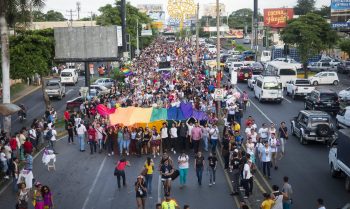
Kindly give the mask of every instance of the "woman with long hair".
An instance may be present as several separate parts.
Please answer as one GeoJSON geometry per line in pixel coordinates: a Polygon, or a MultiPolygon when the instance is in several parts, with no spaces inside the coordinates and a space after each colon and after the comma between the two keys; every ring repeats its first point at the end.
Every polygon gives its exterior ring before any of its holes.
{"type": "Polygon", "coordinates": [[[26,184],[24,183],[20,183],[19,186],[19,190],[17,194],[17,201],[16,208],[21,209],[28,209],[29,194],[29,190],[26,188],[26,184]]]}
{"type": "Polygon", "coordinates": [[[154,168],[154,164],[153,160],[149,157],[148,156],[144,166],[145,168],[145,175],[148,194],[151,195],[152,191],[152,183],[154,168]]]}
{"type": "Polygon", "coordinates": [[[151,144],[152,148],[152,156],[153,154],[154,158],[156,158],[156,154],[158,155],[160,154],[160,150],[161,138],[159,133],[156,132],[158,131],[153,131],[152,134],[151,144]]]}
{"type": "Polygon", "coordinates": [[[136,135],[136,152],[139,157],[141,157],[142,151],[142,147],[143,133],[143,129],[144,128],[140,127],[137,132],[136,135]]]}
{"type": "Polygon", "coordinates": [[[121,155],[124,148],[125,151],[127,156],[128,154],[129,156],[130,137],[131,139],[131,137],[128,127],[124,127],[123,136],[123,145],[121,149],[121,155]]]}
{"type": "Polygon", "coordinates": [[[53,209],[54,206],[53,201],[53,197],[49,187],[45,185],[46,186],[43,186],[41,190],[44,200],[44,209],[53,209]]]}
{"type": "Polygon", "coordinates": [[[136,200],[137,204],[137,208],[140,209],[144,209],[146,208],[146,204],[147,192],[146,183],[144,177],[140,175],[140,176],[137,177],[137,181],[135,183],[136,200]]]}
{"type": "Polygon", "coordinates": [[[143,154],[147,155],[149,150],[149,143],[152,136],[152,135],[148,127],[146,127],[143,135],[142,148],[142,150],[143,154]]]}

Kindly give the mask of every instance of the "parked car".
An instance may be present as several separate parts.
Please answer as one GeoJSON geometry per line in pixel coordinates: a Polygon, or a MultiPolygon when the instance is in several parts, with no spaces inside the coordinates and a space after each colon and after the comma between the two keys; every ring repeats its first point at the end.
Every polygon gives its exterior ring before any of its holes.
{"type": "Polygon", "coordinates": [[[311,71],[316,72],[330,71],[334,71],[336,70],[336,66],[330,64],[330,62],[324,62],[318,61],[320,62],[313,63],[313,64],[308,66],[307,68],[311,71]]]}
{"type": "Polygon", "coordinates": [[[340,110],[336,117],[336,124],[337,128],[350,128],[350,106],[345,107],[344,109],[340,110]]]}
{"type": "Polygon", "coordinates": [[[55,97],[61,100],[65,95],[65,86],[63,86],[59,80],[55,79],[56,80],[49,80],[46,84],[45,92],[46,92],[50,99],[51,98],[55,97]]]}
{"type": "Polygon", "coordinates": [[[79,111],[80,109],[80,105],[85,102],[85,99],[84,98],[79,96],[79,97],[73,99],[66,102],[66,109],[68,109],[72,111],[79,111]]]}
{"type": "Polygon", "coordinates": [[[336,72],[321,72],[316,74],[310,78],[309,79],[312,85],[326,84],[330,84],[337,85],[339,84],[339,80],[338,76],[336,72]]]}
{"type": "Polygon", "coordinates": [[[221,63],[225,63],[227,59],[231,57],[233,55],[227,54],[221,54],[220,57],[220,61],[221,63]]]}
{"type": "Polygon", "coordinates": [[[104,86],[98,85],[90,85],[90,90],[95,89],[98,93],[103,94],[107,94],[111,91],[109,89],[104,86]]]}
{"type": "Polygon", "coordinates": [[[327,58],[319,60],[319,62],[323,62],[328,63],[332,66],[337,66],[340,62],[341,64],[341,60],[336,58],[332,58],[328,59],[330,58],[327,58]]]}
{"type": "Polygon", "coordinates": [[[308,141],[312,141],[323,142],[325,143],[330,142],[336,138],[335,128],[332,123],[330,115],[322,111],[301,110],[298,115],[298,116],[293,118],[291,122],[291,133],[299,138],[299,142],[304,145],[308,143],[308,141]]]}
{"type": "Polygon", "coordinates": [[[209,52],[212,53],[216,54],[217,50],[217,47],[215,45],[207,44],[206,46],[209,52]]]}
{"type": "Polygon", "coordinates": [[[234,57],[231,57],[227,58],[227,59],[224,66],[224,70],[227,72],[229,72],[230,67],[231,67],[233,62],[238,62],[239,60],[239,59],[234,57]]]}
{"type": "Polygon", "coordinates": [[[253,69],[250,67],[240,67],[237,72],[237,80],[238,82],[242,82],[247,80],[252,77],[253,69]]]}
{"type": "Polygon", "coordinates": [[[339,98],[336,92],[329,90],[313,90],[309,95],[305,97],[304,108],[306,110],[310,109],[311,110],[319,110],[333,113],[334,115],[338,113],[340,109],[340,103],[339,98]]]}
{"type": "Polygon", "coordinates": [[[98,79],[92,84],[104,86],[107,88],[111,88],[114,84],[114,80],[111,78],[101,78],[99,79],[98,79]]]}
{"type": "Polygon", "coordinates": [[[340,99],[341,100],[346,101],[350,101],[350,87],[349,87],[345,89],[340,91],[338,94],[338,95],[340,99]]]}
{"type": "Polygon", "coordinates": [[[350,61],[344,61],[340,63],[337,65],[337,72],[340,73],[348,74],[350,71],[350,61]]]}
{"type": "Polygon", "coordinates": [[[300,79],[298,78],[287,82],[286,85],[286,94],[291,96],[294,100],[297,96],[305,96],[311,93],[315,88],[316,87],[313,87],[308,79],[300,79]]]}

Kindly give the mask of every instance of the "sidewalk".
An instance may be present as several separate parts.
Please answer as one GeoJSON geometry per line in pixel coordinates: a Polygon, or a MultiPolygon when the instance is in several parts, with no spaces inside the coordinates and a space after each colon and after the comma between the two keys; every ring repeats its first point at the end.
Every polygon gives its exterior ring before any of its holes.
{"type": "Polygon", "coordinates": [[[40,86],[28,85],[24,84],[24,88],[21,90],[12,94],[12,91],[11,94],[11,103],[14,103],[26,96],[36,91],[41,88],[41,84],[40,86]]]}

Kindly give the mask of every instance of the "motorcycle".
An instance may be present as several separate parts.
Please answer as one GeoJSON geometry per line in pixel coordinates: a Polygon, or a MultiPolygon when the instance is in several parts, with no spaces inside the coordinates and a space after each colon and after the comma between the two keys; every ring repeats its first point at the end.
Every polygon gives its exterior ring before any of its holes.
{"type": "Polygon", "coordinates": [[[24,106],[22,105],[20,105],[21,109],[22,110],[18,111],[18,117],[20,122],[23,122],[26,118],[26,111],[24,106]]]}

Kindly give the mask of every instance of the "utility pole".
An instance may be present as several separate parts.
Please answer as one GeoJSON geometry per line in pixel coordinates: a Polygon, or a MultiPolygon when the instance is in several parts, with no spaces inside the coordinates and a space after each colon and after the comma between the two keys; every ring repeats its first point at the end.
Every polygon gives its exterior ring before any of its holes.
{"type": "Polygon", "coordinates": [[[136,36],[137,40],[135,41],[137,41],[136,46],[137,44],[137,48],[135,53],[137,57],[138,55],[139,57],[140,52],[139,45],[139,21],[137,18],[137,26],[136,24],[137,30],[136,29],[137,33],[137,38],[136,36]]]}
{"type": "Polygon", "coordinates": [[[93,12],[92,11],[88,12],[90,13],[90,18],[91,26],[93,26],[92,22],[93,20],[93,12]]]}
{"type": "Polygon", "coordinates": [[[76,12],[71,9],[67,11],[69,14],[70,27],[72,27],[73,23],[73,12],[76,12]]]}
{"type": "Polygon", "coordinates": [[[197,3],[196,19],[196,57],[197,67],[199,67],[199,29],[200,25],[199,20],[199,3],[197,3]]]}
{"type": "Polygon", "coordinates": [[[216,0],[216,12],[217,16],[216,21],[217,19],[216,27],[217,25],[217,67],[217,84],[218,86],[216,87],[220,88],[221,79],[220,64],[220,9],[219,0],[216,0]]]}
{"type": "Polygon", "coordinates": [[[122,48],[122,52],[127,52],[127,45],[126,28],[126,0],[121,0],[121,12],[122,28],[122,44],[123,44],[122,48]]]}
{"type": "Polygon", "coordinates": [[[257,61],[258,45],[258,39],[257,35],[258,36],[257,32],[258,28],[258,0],[254,0],[254,43],[255,57],[255,61],[257,61]]]}
{"type": "Polygon", "coordinates": [[[81,7],[81,3],[80,2],[76,2],[77,10],[78,20],[80,20],[80,15],[81,7]]]}

